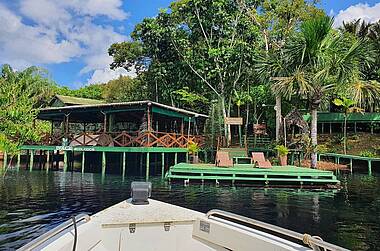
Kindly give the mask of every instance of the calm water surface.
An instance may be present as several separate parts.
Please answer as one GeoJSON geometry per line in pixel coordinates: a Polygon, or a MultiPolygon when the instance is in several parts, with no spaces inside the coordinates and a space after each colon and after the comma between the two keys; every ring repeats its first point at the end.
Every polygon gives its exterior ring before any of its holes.
{"type": "MultiPolygon", "coordinates": [[[[200,211],[205,212],[213,208],[217,208],[233,212],[304,233],[305,232],[322,237],[326,240],[353,250],[380,250],[380,177],[377,173],[372,176],[356,174],[339,177],[343,182],[343,188],[339,191],[305,190],[297,189],[238,187],[207,185],[193,185],[185,187],[181,184],[168,184],[158,179],[153,179],[153,198],[200,211]]],[[[103,209],[129,197],[129,188],[133,178],[123,179],[119,176],[110,175],[102,179],[99,174],[90,174],[51,172],[47,175],[43,172],[21,172],[10,171],[5,177],[0,179],[0,250],[12,250],[19,247],[48,230],[66,220],[71,216],[82,212],[91,214],[103,209]]]]}

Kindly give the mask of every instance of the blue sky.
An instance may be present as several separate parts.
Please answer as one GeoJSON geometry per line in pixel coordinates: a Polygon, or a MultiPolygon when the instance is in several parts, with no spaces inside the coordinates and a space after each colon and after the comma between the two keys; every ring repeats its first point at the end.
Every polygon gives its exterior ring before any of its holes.
{"type": "MultiPolygon", "coordinates": [[[[156,15],[160,8],[165,8],[170,4],[170,0],[39,0],[0,0],[0,65],[6,63],[17,69],[22,69],[31,65],[41,66],[49,71],[51,78],[59,84],[77,88],[87,84],[103,82],[117,77],[121,74],[134,76],[134,72],[126,72],[123,68],[112,72],[108,67],[111,60],[107,53],[108,47],[113,43],[128,40],[133,27],[145,17],[152,17],[156,15]]],[[[335,25],[339,26],[343,20],[347,21],[358,18],[363,18],[368,21],[376,21],[380,19],[380,1],[370,0],[365,1],[355,0],[322,0],[319,5],[329,14],[335,16],[335,25]]]]}

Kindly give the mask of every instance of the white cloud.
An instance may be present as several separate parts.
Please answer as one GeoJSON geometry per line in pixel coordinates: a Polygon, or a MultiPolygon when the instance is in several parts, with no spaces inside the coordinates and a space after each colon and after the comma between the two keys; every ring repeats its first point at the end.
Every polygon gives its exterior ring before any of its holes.
{"type": "Polygon", "coordinates": [[[112,59],[108,56],[107,49],[113,43],[127,40],[127,37],[117,32],[113,27],[95,23],[95,18],[99,16],[114,20],[124,20],[129,14],[123,11],[121,0],[48,0],[21,0],[19,6],[19,16],[4,5],[0,3],[0,64],[8,63],[17,68],[23,68],[32,65],[58,64],[80,58],[85,64],[78,74],[93,73],[88,82],[94,83],[103,79],[108,80],[112,77],[117,77],[121,74],[126,75],[132,74],[122,69],[114,72],[108,69],[112,59]]]}
{"type": "Polygon", "coordinates": [[[136,77],[136,73],[134,70],[129,72],[122,68],[120,68],[116,70],[111,70],[108,68],[104,68],[106,69],[101,69],[95,70],[92,76],[88,81],[89,84],[104,83],[109,81],[110,80],[118,78],[121,75],[133,77],[136,77]]]}
{"type": "Polygon", "coordinates": [[[346,22],[354,20],[359,18],[366,21],[367,22],[375,22],[379,20],[380,18],[380,3],[378,3],[372,6],[370,6],[367,4],[360,3],[356,5],[353,5],[344,10],[341,10],[335,18],[334,25],[336,27],[338,27],[342,25],[343,21],[346,22]]]}

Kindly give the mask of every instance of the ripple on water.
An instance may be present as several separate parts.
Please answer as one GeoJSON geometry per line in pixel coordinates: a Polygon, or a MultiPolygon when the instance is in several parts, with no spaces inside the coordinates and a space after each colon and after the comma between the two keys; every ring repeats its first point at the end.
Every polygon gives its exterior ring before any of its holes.
{"type": "MultiPolygon", "coordinates": [[[[157,178],[152,178],[153,186],[152,198],[204,212],[214,208],[218,208],[236,213],[301,232],[306,232],[321,236],[327,240],[354,250],[380,250],[377,246],[380,241],[380,176],[355,175],[346,177],[343,182],[343,189],[338,192],[331,190],[310,190],[275,188],[238,187],[207,185],[193,185],[185,187],[180,183],[170,185],[157,178]]],[[[130,182],[135,178],[128,178],[123,181],[120,176],[108,175],[103,181],[100,175],[94,174],[51,172],[47,174],[43,172],[10,172],[0,183],[0,250],[15,249],[71,217],[81,212],[92,214],[123,200],[129,197],[130,182]]]]}

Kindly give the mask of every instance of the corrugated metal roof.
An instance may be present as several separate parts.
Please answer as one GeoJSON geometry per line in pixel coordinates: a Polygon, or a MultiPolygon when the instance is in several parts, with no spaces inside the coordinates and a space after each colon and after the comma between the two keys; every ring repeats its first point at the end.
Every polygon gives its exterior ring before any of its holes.
{"type": "Polygon", "coordinates": [[[72,111],[78,109],[95,108],[99,108],[99,109],[103,108],[116,107],[130,106],[137,105],[152,105],[163,108],[169,110],[189,115],[192,117],[199,117],[208,118],[208,116],[204,114],[194,112],[179,108],[174,107],[151,101],[147,100],[143,101],[136,101],[126,102],[110,103],[90,104],[80,105],[76,105],[61,107],[50,107],[41,109],[41,112],[48,113],[46,112],[52,111],[59,112],[72,111]]]}

